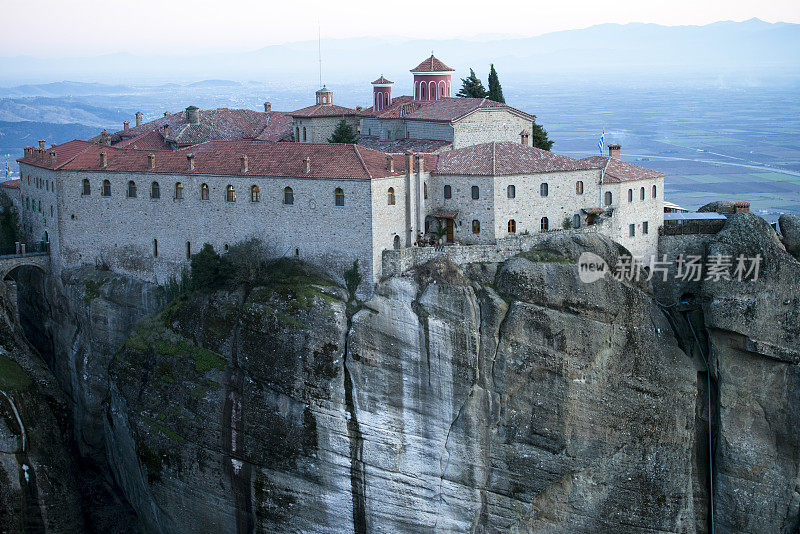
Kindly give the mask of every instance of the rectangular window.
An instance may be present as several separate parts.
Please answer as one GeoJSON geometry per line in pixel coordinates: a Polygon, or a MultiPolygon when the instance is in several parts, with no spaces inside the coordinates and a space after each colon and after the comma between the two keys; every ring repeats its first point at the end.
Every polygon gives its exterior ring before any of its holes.
{"type": "Polygon", "coordinates": [[[473,220],[472,223],[472,231],[475,235],[480,233],[480,221],[478,220],[473,220]]]}
{"type": "Polygon", "coordinates": [[[635,237],[635,224],[630,224],[629,227],[629,236],[631,237],[635,237]]]}
{"type": "Polygon", "coordinates": [[[643,235],[647,235],[648,233],[648,222],[646,221],[645,220],[642,224],[642,233],[643,235]]]}

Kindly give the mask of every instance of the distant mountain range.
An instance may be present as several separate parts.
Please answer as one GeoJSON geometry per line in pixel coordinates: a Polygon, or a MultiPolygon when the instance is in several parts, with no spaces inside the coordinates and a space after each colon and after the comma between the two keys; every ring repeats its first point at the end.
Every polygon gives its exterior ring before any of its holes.
{"type": "MultiPolygon", "coordinates": [[[[738,72],[757,75],[796,76],[800,73],[800,24],[772,23],[752,19],[744,22],[719,22],[702,26],[665,26],[654,24],[604,24],[582,29],[556,32],[534,37],[501,39],[492,37],[440,40],[410,40],[397,37],[373,38],[322,39],[323,78],[326,83],[352,83],[354,79],[373,79],[382,73],[400,84],[410,84],[408,70],[433,51],[463,77],[471,66],[485,78],[489,63],[494,63],[501,75],[523,81],[554,75],[618,76],[628,74],[635,77],[644,74],[665,80],[686,73],[708,76],[738,72]]],[[[81,58],[0,57],[0,68],[5,86],[67,79],[116,84],[187,82],[217,78],[315,84],[318,79],[317,41],[304,41],[271,46],[247,53],[219,53],[200,56],[141,56],[127,53],[81,58]]],[[[73,84],[74,95],[93,88],[80,84],[73,84]]],[[[45,92],[31,92],[24,96],[53,96],[45,92]]],[[[212,80],[216,85],[229,82],[212,80]]]]}

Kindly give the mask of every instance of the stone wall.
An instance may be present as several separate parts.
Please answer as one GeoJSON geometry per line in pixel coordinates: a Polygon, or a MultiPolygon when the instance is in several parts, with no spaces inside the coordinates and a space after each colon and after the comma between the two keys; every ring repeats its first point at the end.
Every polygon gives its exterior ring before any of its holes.
{"type": "Polygon", "coordinates": [[[390,177],[372,180],[372,254],[371,258],[372,264],[372,272],[379,278],[382,266],[382,251],[394,248],[395,236],[399,237],[399,246],[405,246],[406,215],[406,175],[396,177],[390,177]],[[394,192],[394,205],[389,205],[388,200],[388,191],[391,187],[394,192]]]}
{"type": "Polygon", "coordinates": [[[57,213],[57,204],[60,185],[57,181],[54,171],[26,164],[20,163],[21,182],[20,189],[20,226],[21,240],[28,243],[35,243],[49,240],[52,247],[57,247],[59,243],[57,213]]]}
{"type": "Polygon", "coordinates": [[[405,123],[409,138],[418,139],[432,139],[449,141],[453,141],[453,126],[448,122],[440,122],[413,120],[407,120],[405,123]]]}
{"type": "MultiPolygon", "coordinates": [[[[394,276],[398,276],[412,268],[437,258],[445,258],[457,265],[462,265],[470,263],[496,263],[503,262],[522,252],[528,251],[534,246],[549,238],[553,237],[554,232],[547,232],[534,234],[513,236],[498,240],[496,244],[481,244],[465,246],[456,245],[441,247],[410,247],[398,250],[384,250],[382,255],[383,263],[381,274],[383,279],[394,276]]],[[[571,235],[581,233],[594,233],[603,232],[604,227],[599,224],[576,230],[563,230],[557,231],[559,235],[571,235]]]]}
{"type": "MultiPolygon", "coordinates": [[[[61,171],[57,179],[62,192],[59,202],[61,243],[53,249],[58,263],[68,266],[103,262],[116,271],[131,274],[146,280],[162,283],[188,265],[188,254],[198,252],[204,243],[210,243],[221,253],[228,246],[255,236],[263,241],[275,256],[295,256],[318,265],[338,280],[356,257],[364,262],[372,258],[371,203],[371,186],[368,180],[338,180],[270,177],[61,171]],[[334,189],[341,187],[345,195],[345,206],[334,206],[334,189]],[[111,197],[101,197],[99,189],[103,179],[111,181],[111,197]],[[129,179],[137,183],[137,198],[126,198],[126,189],[129,179]],[[152,180],[160,182],[161,198],[151,199],[150,192],[152,180]],[[236,201],[227,203],[225,193],[227,184],[235,185],[236,201]],[[285,186],[293,188],[294,204],[288,205],[283,203],[285,186]],[[92,195],[81,195],[82,178],[91,179],[92,195]],[[250,192],[251,185],[258,185],[261,200],[252,203],[250,192]],[[183,199],[174,199],[175,182],[183,184],[183,199]],[[202,200],[200,193],[203,182],[210,187],[209,200],[202,200]]],[[[375,275],[370,265],[365,265],[363,292],[367,292],[375,275]]]]}
{"type": "Polygon", "coordinates": [[[603,190],[611,190],[614,196],[611,238],[623,245],[634,255],[644,257],[647,262],[657,252],[659,227],[663,226],[663,194],[664,178],[642,180],[604,185],[603,190]],[[634,237],[630,235],[630,224],[635,225],[634,237]],[[652,186],[656,186],[656,197],[652,195],[652,186]],[[641,188],[644,188],[644,201],[640,196],[641,188]],[[632,190],[632,200],[629,201],[628,190],[632,190]],[[647,232],[645,235],[643,222],[647,222],[647,232]]]}
{"type": "Polygon", "coordinates": [[[339,123],[343,119],[351,126],[354,132],[357,132],[359,123],[358,118],[354,116],[346,116],[344,117],[306,117],[302,118],[298,117],[294,118],[295,136],[298,128],[300,132],[299,142],[318,143],[327,143],[339,123]],[[304,141],[303,137],[303,129],[306,128],[306,136],[304,141]]]}
{"type": "Polygon", "coordinates": [[[521,142],[520,134],[524,129],[531,133],[532,125],[531,120],[520,116],[505,109],[480,109],[453,123],[453,150],[481,143],[506,141],[521,142]]]}

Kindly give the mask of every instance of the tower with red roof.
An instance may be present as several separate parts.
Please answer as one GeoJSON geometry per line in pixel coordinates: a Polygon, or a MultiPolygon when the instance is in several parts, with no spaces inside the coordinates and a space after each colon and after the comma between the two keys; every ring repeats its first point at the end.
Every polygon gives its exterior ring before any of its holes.
{"type": "Polygon", "coordinates": [[[421,62],[418,66],[410,71],[414,76],[414,100],[424,102],[434,101],[451,96],[451,74],[454,70],[435,57],[432,52],[430,57],[421,62]]]}
{"type": "Polygon", "coordinates": [[[394,82],[387,79],[382,75],[379,78],[372,82],[373,88],[373,101],[374,111],[377,112],[381,111],[391,105],[391,90],[394,82]]]}

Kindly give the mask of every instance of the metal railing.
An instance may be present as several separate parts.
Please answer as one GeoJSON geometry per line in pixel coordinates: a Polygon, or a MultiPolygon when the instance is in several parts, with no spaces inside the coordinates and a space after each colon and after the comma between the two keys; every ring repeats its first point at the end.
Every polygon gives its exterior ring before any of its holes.
{"type": "Polygon", "coordinates": [[[41,241],[40,242],[26,243],[17,242],[12,245],[0,245],[0,257],[5,256],[22,256],[36,254],[42,254],[49,253],[50,242],[41,241]]]}

